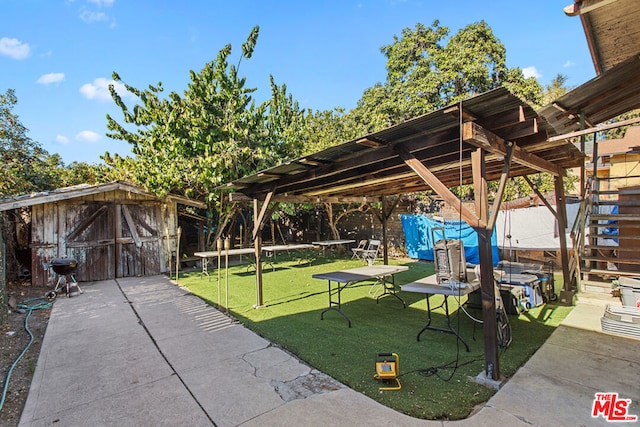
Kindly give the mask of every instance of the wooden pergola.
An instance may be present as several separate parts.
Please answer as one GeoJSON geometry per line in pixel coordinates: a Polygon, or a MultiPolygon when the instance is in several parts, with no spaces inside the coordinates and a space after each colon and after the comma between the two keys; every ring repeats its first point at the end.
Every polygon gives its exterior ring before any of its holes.
{"type": "MultiPolygon", "coordinates": [[[[527,104],[502,87],[464,101],[374,133],[332,147],[231,182],[222,188],[233,191],[232,200],[253,200],[254,208],[253,238],[257,263],[256,280],[256,307],[262,306],[261,231],[274,202],[331,202],[336,203],[381,201],[382,209],[384,259],[387,264],[386,223],[401,194],[432,190],[459,213],[460,217],[476,230],[479,244],[483,322],[485,342],[485,371],[488,378],[499,379],[492,251],[490,239],[508,178],[545,172],[551,174],[555,181],[556,208],[554,212],[561,230],[567,225],[564,199],[563,178],[566,169],[581,166],[584,157],[575,146],[561,139],[550,142],[548,138],[557,132],[527,104]],[[468,209],[449,189],[466,183],[474,186],[474,209],[468,209]],[[497,194],[491,199],[486,185],[491,181],[499,181],[497,194]]],[[[561,232],[561,257],[565,286],[569,286],[567,244],[561,232]]]]}

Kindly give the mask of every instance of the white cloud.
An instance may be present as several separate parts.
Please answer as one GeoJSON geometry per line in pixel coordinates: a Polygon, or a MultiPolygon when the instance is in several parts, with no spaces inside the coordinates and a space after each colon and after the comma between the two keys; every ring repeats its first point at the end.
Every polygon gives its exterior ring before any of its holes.
{"type": "Polygon", "coordinates": [[[36,82],[40,84],[46,85],[54,83],[58,83],[63,81],[65,77],[64,73],[49,73],[41,76],[40,76],[36,82]]]}
{"type": "Polygon", "coordinates": [[[90,23],[104,21],[108,21],[109,19],[107,15],[105,13],[101,12],[94,12],[86,10],[83,10],[80,14],[80,19],[86,23],[90,23]]]}
{"type": "Polygon", "coordinates": [[[573,67],[576,64],[573,61],[569,60],[567,61],[563,64],[564,69],[565,68],[573,67]]]}
{"type": "Polygon", "coordinates": [[[98,6],[99,7],[110,7],[114,4],[115,0],[86,0],[90,3],[92,3],[98,6]]]}
{"type": "Polygon", "coordinates": [[[8,56],[14,59],[23,59],[28,57],[30,53],[30,48],[29,44],[14,38],[2,37],[4,38],[0,38],[0,55],[8,56]]]}
{"type": "Polygon", "coordinates": [[[101,137],[98,133],[91,131],[87,130],[83,130],[85,131],[82,131],[76,135],[75,139],[82,142],[94,142],[98,141],[101,137]]]}
{"type": "Polygon", "coordinates": [[[542,77],[542,76],[538,71],[535,66],[532,66],[521,69],[525,78],[527,78],[534,77],[538,79],[542,77]]]}
{"type": "Polygon", "coordinates": [[[58,134],[55,139],[56,141],[57,142],[61,144],[68,144],[69,142],[69,141],[68,137],[64,136],[65,135],[58,134]]]}
{"type": "Polygon", "coordinates": [[[88,7],[84,6],[81,6],[79,16],[82,21],[89,24],[99,22],[108,22],[110,28],[116,28],[116,19],[100,10],[113,6],[115,0],[88,0],[86,2],[93,5],[88,7]]]}
{"type": "Polygon", "coordinates": [[[94,80],[93,83],[85,83],[80,89],[80,93],[90,100],[107,101],[111,100],[111,96],[109,90],[109,85],[113,85],[117,93],[122,97],[134,97],[128,92],[127,92],[123,84],[115,82],[114,80],[110,80],[101,77],[94,80]]]}

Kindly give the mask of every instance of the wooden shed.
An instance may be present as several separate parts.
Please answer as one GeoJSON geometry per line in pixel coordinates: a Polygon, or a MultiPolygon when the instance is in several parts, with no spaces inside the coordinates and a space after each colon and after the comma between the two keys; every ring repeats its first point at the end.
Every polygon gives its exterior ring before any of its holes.
{"type": "Polygon", "coordinates": [[[178,204],[182,204],[202,208],[202,203],[174,195],[160,198],[134,185],[122,181],[97,185],[81,185],[9,199],[0,202],[0,212],[15,209],[30,209],[31,227],[29,242],[32,284],[41,286],[53,282],[55,274],[49,271],[46,264],[53,258],[68,257],[78,260],[76,275],[77,281],[93,281],[127,277],[156,275],[170,271],[176,252],[178,229],[178,204]]]}

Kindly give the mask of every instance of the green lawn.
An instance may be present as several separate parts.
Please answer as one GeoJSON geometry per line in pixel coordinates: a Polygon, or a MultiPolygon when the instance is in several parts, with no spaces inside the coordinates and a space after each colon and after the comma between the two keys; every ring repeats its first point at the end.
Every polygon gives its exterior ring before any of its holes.
{"type": "MultiPolygon", "coordinates": [[[[484,370],[482,324],[476,324],[460,309],[456,298],[449,297],[452,323],[469,345],[470,353],[452,335],[426,330],[418,342],[416,335],[426,323],[426,302],[422,294],[399,292],[408,305],[405,310],[400,301],[390,296],[385,296],[376,303],[371,282],[363,282],[347,287],[342,293],[342,308],[352,321],[351,329],[344,318],[334,311],[327,312],[322,321],[319,314],[328,306],[327,281],[311,278],[313,274],[364,266],[360,260],[320,259],[308,265],[300,265],[294,261],[282,261],[276,264],[276,271],[266,268],[263,275],[264,307],[255,310],[255,275],[243,265],[228,267],[228,296],[224,292],[227,282],[225,271],[221,270],[220,295],[218,295],[218,272],[213,268],[210,278],[202,277],[200,271],[181,274],[179,283],[216,307],[220,299],[223,311],[228,298],[229,313],[253,331],[293,353],[313,367],[328,374],[355,390],[399,411],[415,417],[429,419],[459,419],[467,417],[476,405],[486,402],[495,391],[470,380],[484,370]],[[379,391],[381,383],[373,378],[377,353],[393,352],[399,355],[401,391],[379,391]]],[[[547,303],[518,316],[509,315],[513,336],[511,347],[499,354],[500,371],[503,377],[511,377],[542,344],[572,308],[547,303]]],[[[434,273],[433,263],[404,259],[390,261],[391,264],[407,265],[410,270],[396,275],[396,284],[400,285],[434,273]]],[[[437,309],[433,317],[433,326],[445,326],[444,309],[437,309]]],[[[442,296],[435,295],[430,298],[433,307],[442,302],[442,296]]],[[[466,309],[476,319],[482,318],[480,310],[466,309]]]]}

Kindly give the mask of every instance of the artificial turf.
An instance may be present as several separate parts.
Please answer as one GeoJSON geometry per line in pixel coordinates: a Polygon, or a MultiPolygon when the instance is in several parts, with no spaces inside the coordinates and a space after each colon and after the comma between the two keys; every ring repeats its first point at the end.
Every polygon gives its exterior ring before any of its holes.
{"type": "MultiPolygon", "coordinates": [[[[283,260],[274,264],[275,271],[269,268],[263,270],[263,306],[256,309],[255,273],[244,264],[221,268],[219,281],[215,267],[208,278],[197,271],[181,273],[179,283],[206,301],[227,311],[236,318],[248,328],[297,356],[306,363],[352,388],[396,410],[418,418],[447,420],[464,419],[479,405],[487,401],[496,391],[471,380],[484,370],[484,346],[482,326],[470,318],[482,319],[481,310],[465,307],[467,313],[457,308],[466,298],[449,297],[451,323],[469,345],[470,352],[451,335],[433,331],[424,331],[419,341],[415,338],[427,321],[425,295],[399,291],[407,307],[394,297],[385,296],[376,301],[380,291],[372,282],[361,282],[348,286],[342,293],[342,308],[352,321],[351,329],[339,313],[329,310],[321,321],[321,313],[329,304],[327,280],[312,279],[312,274],[329,272],[363,266],[362,261],[336,258],[320,258],[306,265],[279,255],[283,260]],[[382,383],[374,378],[377,353],[392,353],[399,354],[399,379],[403,388],[392,391],[379,391],[382,383]]],[[[510,347],[499,354],[500,376],[509,379],[547,339],[572,308],[548,303],[517,315],[509,315],[513,338],[510,347]]],[[[389,264],[407,265],[410,269],[395,276],[396,286],[433,274],[435,269],[432,263],[407,259],[394,259],[389,264]]],[[[432,325],[445,327],[444,309],[434,310],[432,325]]],[[[431,307],[439,306],[443,299],[442,295],[434,295],[430,297],[431,307]]]]}

